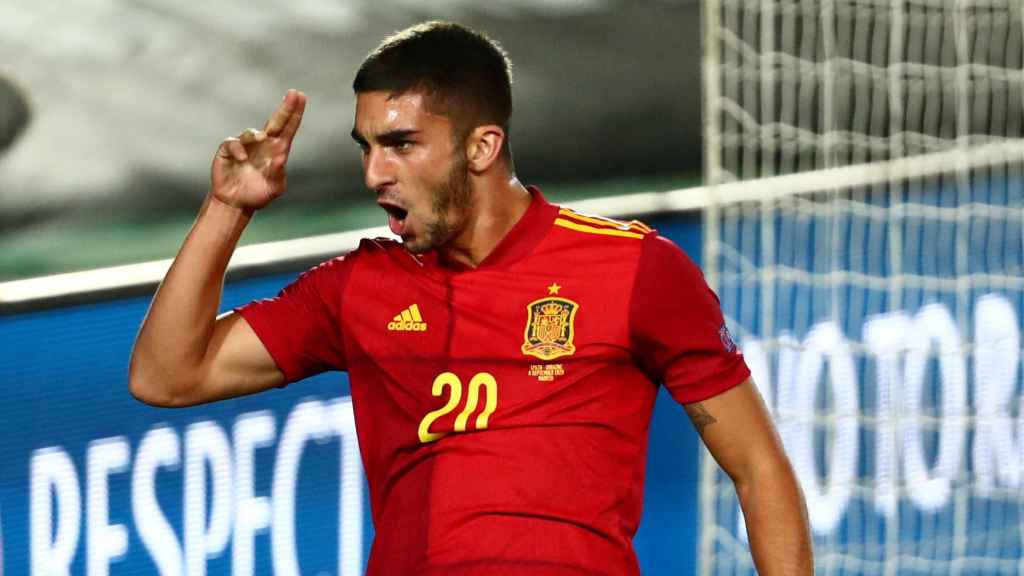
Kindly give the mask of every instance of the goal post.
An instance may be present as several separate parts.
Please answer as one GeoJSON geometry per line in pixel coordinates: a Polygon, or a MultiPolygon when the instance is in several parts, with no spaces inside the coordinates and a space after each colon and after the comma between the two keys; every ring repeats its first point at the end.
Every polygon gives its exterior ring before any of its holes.
{"type": "MultiPolygon", "coordinates": [[[[1024,55],[1022,6],[1011,0],[704,0],[706,190],[704,267],[773,415],[807,498],[818,572],[841,574],[1014,574],[1023,573],[1024,401],[1021,384],[1021,314],[1024,310],[1024,55]]],[[[702,462],[700,562],[701,574],[753,573],[745,530],[731,483],[706,453],[702,462]]]]}

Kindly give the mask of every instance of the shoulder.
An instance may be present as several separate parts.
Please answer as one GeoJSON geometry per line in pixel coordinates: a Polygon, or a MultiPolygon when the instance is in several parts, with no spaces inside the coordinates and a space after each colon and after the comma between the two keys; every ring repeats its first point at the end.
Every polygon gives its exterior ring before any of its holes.
{"type": "Polygon", "coordinates": [[[602,269],[611,266],[624,273],[634,268],[643,250],[645,238],[656,233],[651,227],[637,220],[624,221],[566,208],[559,208],[549,237],[553,240],[560,251],[566,251],[575,261],[599,263],[602,269]]]}
{"type": "Polygon", "coordinates": [[[377,265],[403,257],[408,257],[408,253],[399,241],[387,238],[378,237],[361,239],[357,247],[344,255],[325,262],[316,268],[324,267],[341,272],[347,272],[357,266],[361,267],[377,265]]]}
{"type": "Polygon", "coordinates": [[[670,239],[654,232],[645,236],[642,249],[642,257],[645,265],[664,269],[683,268],[699,272],[699,268],[685,251],[670,239]]]}
{"type": "Polygon", "coordinates": [[[366,282],[375,283],[392,280],[397,276],[403,276],[411,271],[418,270],[422,265],[418,259],[405,248],[401,242],[387,238],[363,238],[357,247],[344,255],[323,263],[311,271],[329,278],[332,283],[346,287],[354,282],[362,286],[366,282]]]}
{"type": "Polygon", "coordinates": [[[333,284],[344,284],[356,266],[372,265],[376,261],[383,259],[392,258],[399,252],[406,252],[399,242],[385,238],[377,238],[367,239],[363,238],[356,248],[344,254],[322,262],[301,273],[298,278],[299,282],[307,283],[311,282],[321,286],[325,286],[333,284]]]}
{"type": "Polygon", "coordinates": [[[664,259],[667,252],[676,251],[682,253],[675,244],[661,236],[654,228],[638,220],[622,220],[601,216],[567,208],[559,207],[550,236],[557,250],[569,256],[575,264],[590,266],[595,270],[607,271],[610,267],[625,279],[633,279],[644,270],[651,267],[650,262],[664,259]]]}
{"type": "Polygon", "coordinates": [[[703,290],[707,289],[703,272],[690,256],[673,241],[655,232],[644,237],[638,260],[636,279],[636,286],[646,285],[656,291],[669,286],[677,287],[681,285],[685,285],[703,290]]]}
{"type": "Polygon", "coordinates": [[[555,226],[575,234],[582,240],[603,240],[614,239],[643,240],[646,236],[657,233],[651,227],[637,220],[625,221],[587,213],[563,207],[558,207],[558,212],[554,222],[555,226]]]}
{"type": "Polygon", "coordinates": [[[693,274],[695,270],[699,275],[699,269],[685,252],[674,242],[661,234],[655,229],[640,220],[622,220],[586,213],[560,206],[554,224],[575,245],[582,248],[590,247],[603,252],[609,256],[615,253],[614,248],[622,248],[624,253],[639,261],[640,272],[658,268],[672,271],[682,269],[693,274]]]}
{"type": "Polygon", "coordinates": [[[358,247],[348,254],[354,258],[363,257],[376,257],[393,254],[400,251],[404,252],[405,250],[401,243],[393,239],[383,237],[361,238],[358,247]]]}

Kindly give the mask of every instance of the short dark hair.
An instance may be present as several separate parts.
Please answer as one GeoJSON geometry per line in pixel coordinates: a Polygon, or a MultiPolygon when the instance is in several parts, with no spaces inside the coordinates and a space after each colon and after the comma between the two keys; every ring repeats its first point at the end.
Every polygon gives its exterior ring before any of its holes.
{"type": "Polygon", "coordinates": [[[509,160],[508,130],[512,110],[511,87],[511,62],[499,44],[482,33],[452,22],[432,21],[415,25],[386,38],[362,63],[352,84],[355,94],[384,90],[395,96],[415,91],[423,94],[431,111],[448,116],[458,137],[465,138],[474,127],[486,124],[498,124],[506,133],[502,152],[509,160]]]}

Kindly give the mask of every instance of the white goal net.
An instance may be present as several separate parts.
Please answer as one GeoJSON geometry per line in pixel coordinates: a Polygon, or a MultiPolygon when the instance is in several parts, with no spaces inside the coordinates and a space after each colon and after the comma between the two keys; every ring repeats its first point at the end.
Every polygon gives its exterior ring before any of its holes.
{"type": "MultiPolygon", "coordinates": [[[[711,203],[705,213],[705,269],[774,416],[805,493],[811,519],[817,572],[827,574],[1024,574],[1024,400],[1021,383],[1021,315],[1024,310],[1024,67],[1024,17],[1020,0],[761,0],[705,0],[705,158],[711,203]]],[[[746,533],[731,482],[707,456],[702,463],[700,564],[703,575],[753,573],[746,533]]]]}

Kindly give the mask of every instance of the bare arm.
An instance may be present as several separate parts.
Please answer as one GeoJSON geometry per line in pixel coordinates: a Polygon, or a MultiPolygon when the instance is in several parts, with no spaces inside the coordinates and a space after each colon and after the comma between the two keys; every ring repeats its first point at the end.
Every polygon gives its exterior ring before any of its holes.
{"type": "Polygon", "coordinates": [[[227,265],[241,235],[255,210],[262,208],[286,191],[285,166],[293,139],[300,125],[306,98],[301,92],[290,91],[262,130],[247,130],[238,137],[225,140],[218,150],[211,167],[211,190],[195,223],[156,294],[135,342],[129,367],[129,389],[135,397],[149,404],[164,406],[185,406],[253,393],[281,384],[284,376],[245,319],[232,313],[216,318],[227,265]]]}
{"type": "Polygon", "coordinates": [[[713,457],[733,480],[745,518],[756,568],[761,575],[813,574],[813,565],[811,543],[805,503],[794,473],[766,408],[752,380],[748,379],[743,384],[705,401],[684,406],[687,412],[713,457]]]}

